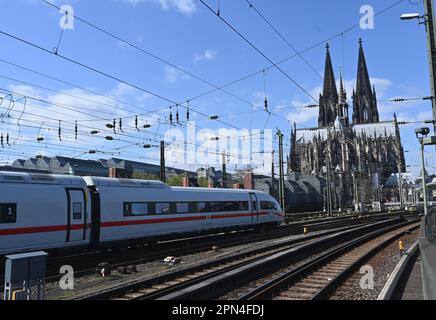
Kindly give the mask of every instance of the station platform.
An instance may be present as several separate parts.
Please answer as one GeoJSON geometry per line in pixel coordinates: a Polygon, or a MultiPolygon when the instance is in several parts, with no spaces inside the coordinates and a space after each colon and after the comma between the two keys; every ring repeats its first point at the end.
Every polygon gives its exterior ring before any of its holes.
{"type": "Polygon", "coordinates": [[[421,258],[419,254],[415,259],[415,263],[406,271],[402,285],[398,293],[398,299],[405,300],[424,300],[422,280],[421,258]]]}

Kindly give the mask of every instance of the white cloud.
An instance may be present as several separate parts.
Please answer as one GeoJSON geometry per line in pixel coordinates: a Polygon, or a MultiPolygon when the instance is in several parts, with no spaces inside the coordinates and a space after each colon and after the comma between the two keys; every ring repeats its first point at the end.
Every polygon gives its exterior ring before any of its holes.
{"type": "Polygon", "coordinates": [[[196,64],[203,61],[208,61],[216,59],[218,52],[213,50],[206,50],[206,51],[200,54],[195,54],[194,59],[194,63],[196,64]]]}
{"type": "Polygon", "coordinates": [[[165,81],[170,82],[168,83],[173,83],[177,81],[179,77],[180,72],[176,69],[172,67],[166,66],[164,69],[164,73],[165,81]]]}
{"type": "Polygon", "coordinates": [[[19,95],[30,96],[36,98],[41,98],[41,92],[37,89],[34,88],[30,86],[24,85],[9,85],[8,88],[11,91],[17,93],[21,94],[19,95]]]}
{"type": "MultiPolygon", "coordinates": [[[[290,105],[291,108],[293,108],[293,111],[289,112],[286,117],[291,123],[296,123],[299,125],[304,125],[312,121],[317,120],[319,111],[318,108],[304,108],[301,106],[308,105],[308,103],[303,103],[300,101],[293,101],[290,105]]],[[[289,106],[285,106],[279,105],[275,108],[279,110],[281,109],[288,108],[289,108],[289,106]]]]}
{"type": "Polygon", "coordinates": [[[192,13],[196,12],[197,8],[193,0],[120,0],[122,1],[130,4],[136,6],[143,3],[147,3],[151,2],[159,4],[165,11],[167,11],[173,8],[174,8],[184,14],[189,15],[194,14],[192,13]]]}
{"type": "Polygon", "coordinates": [[[119,40],[118,39],[115,43],[117,47],[121,48],[122,49],[129,49],[130,47],[126,42],[119,40]]]}

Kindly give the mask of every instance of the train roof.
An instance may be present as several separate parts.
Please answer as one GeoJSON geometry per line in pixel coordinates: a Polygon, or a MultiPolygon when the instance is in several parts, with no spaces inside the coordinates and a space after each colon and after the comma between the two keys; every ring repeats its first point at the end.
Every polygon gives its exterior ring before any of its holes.
{"type": "Polygon", "coordinates": [[[98,177],[94,177],[88,176],[83,178],[88,186],[94,186],[99,187],[97,186],[114,187],[132,187],[143,188],[164,189],[171,189],[170,186],[160,181],[150,180],[128,179],[116,178],[98,177]]]}
{"type": "Polygon", "coordinates": [[[0,172],[0,183],[20,183],[43,184],[63,185],[74,186],[86,186],[86,184],[82,177],[77,176],[61,175],[44,174],[34,173],[28,173],[10,172],[6,171],[4,172],[0,172]]]}
{"type": "Polygon", "coordinates": [[[189,191],[214,192],[223,192],[242,193],[250,193],[248,192],[257,193],[264,193],[263,191],[246,189],[241,189],[221,188],[212,188],[192,187],[172,187],[172,189],[179,191],[189,191]]]}

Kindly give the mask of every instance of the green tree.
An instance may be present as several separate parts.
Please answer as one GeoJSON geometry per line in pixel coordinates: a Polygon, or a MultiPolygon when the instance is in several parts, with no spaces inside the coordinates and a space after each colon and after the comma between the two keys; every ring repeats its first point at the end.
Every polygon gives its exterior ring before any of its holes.
{"type": "Polygon", "coordinates": [[[198,178],[198,185],[201,187],[208,187],[208,180],[205,178],[198,178]]]}
{"type": "Polygon", "coordinates": [[[167,184],[171,186],[183,186],[183,180],[186,176],[186,174],[182,174],[180,175],[176,175],[171,177],[167,179],[167,184]]]}
{"type": "Polygon", "coordinates": [[[145,173],[134,173],[133,176],[134,179],[152,180],[160,180],[158,176],[153,174],[145,173]]]}

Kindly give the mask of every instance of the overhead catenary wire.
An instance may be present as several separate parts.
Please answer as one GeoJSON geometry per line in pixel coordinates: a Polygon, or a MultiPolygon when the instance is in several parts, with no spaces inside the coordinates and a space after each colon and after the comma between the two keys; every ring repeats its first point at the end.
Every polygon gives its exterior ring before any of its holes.
{"type": "MultiPolygon", "coordinates": [[[[125,39],[97,25],[74,14],[74,18],[83,23],[97,30],[134,49],[150,57],[179,71],[188,75],[193,78],[210,86],[217,90],[221,91],[226,94],[236,99],[245,103],[251,103],[246,100],[233,93],[222,88],[203,78],[198,76],[187,70],[157,55],[152,53],[125,39]]],[[[60,12],[64,11],[66,13],[62,8],[50,2],[45,0],[41,0],[41,1],[54,8],[60,11],[60,12]]]]}
{"type": "Polygon", "coordinates": [[[218,16],[211,7],[202,0],[199,0],[204,6],[212,12],[222,21],[233,31],[238,35],[248,44],[256,51],[262,56],[270,63],[279,71],[289,80],[301,90],[310,98],[317,103],[319,102],[305,89],[295,80],[276,63],[272,60],[262,51],[249,40],[226,20],[220,15],[218,16]]]}
{"type": "MultiPolygon", "coordinates": [[[[301,51],[294,55],[288,57],[276,63],[281,64],[289,60],[307,52],[319,46],[340,36],[343,37],[343,35],[351,31],[356,28],[361,24],[357,23],[332,36],[309,47],[301,51]]],[[[197,99],[209,94],[240,82],[252,77],[260,73],[264,70],[269,70],[275,66],[271,65],[258,71],[238,79],[221,86],[216,89],[211,90],[192,98],[191,97],[191,101],[197,99]]],[[[373,15],[374,17],[378,16],[382,14],[405,1],[406,0],[400,0],[377,12],[373,15]]],[[[47,1],[43,1],[50,5],[60,11],[60,8],[47,1]]],[[[105,30],[101,30],[109,35],[113,36],[111,33],[105,30]]],[[[127,44],[131,44],[131,43],[120,38],[120,41],[123,41],[127,44]]],[[[98,29],[103,29],[94,25],[94,27],[98,29]]],[[[168,61],[161,60],[163,62],[168,64],[168,61]]],[[[90,24],[92,24],[84,20],[83,22],[90,24]]],[[[138,47],[137,49],[142,49],[138,47]]],[[[63,81],[58,79],[57,79],[59,81],[63,81]]]]}
{"type": "Polygon", "coordinates": [[[247,0],[245,0],[251,9],[253,9],[260,18],[278,35],[294,52],[321,80],[324,80],[322,76],[304,56],[298,52],[298,51],[283,35],[260,11],[251,1],[247,0]]]}
{"type": "MultiPolygon", "coordinates": [[[[124,80],[88,65],[85,64],[68,57],[64,56],[60,54],[54,55],[71,63],[111,79],[129,86],[138,90],[154,96],[160,99],[171,103],[171,106],[174,106],[178,104],[186,109],[188,108],[184,105],[185,101],[179,103],[174,101],[159,94],[155,93],[124,80]]],[[[42,51],[52,55],[55,54],[45,48],[24,39],[16,36],[4,31],[0,30],[0,34],[11,38],[17,41],[42,51]]],[[[214,117],[214,120],[227,126],[240,130],[241,129],[234,125],[226,123],[221,120],[217,117],[214,117]]],[[[211,116],[204,113],[195,109],[191,105],[190,110],[201,115],[205,117],[212,118],[211,116]]]]}

